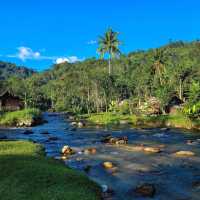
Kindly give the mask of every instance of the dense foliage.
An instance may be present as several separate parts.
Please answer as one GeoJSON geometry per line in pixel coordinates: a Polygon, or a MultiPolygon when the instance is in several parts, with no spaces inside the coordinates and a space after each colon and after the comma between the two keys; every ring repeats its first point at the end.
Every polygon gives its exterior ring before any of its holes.
{"type": "MultiPolygon", "coordinates": [[[[17,77],[12,77],[4,82],[4,87],[9,88],[24,99],[29,107],[37,107],[45,109],[50,108],[59,111],[70,111],[78,113],[88,113],[104,111],[108,111],[112,106],[113,102],[120,102],[121,100],[128,99],[128,107],[124,109],[132,112],[151,97],[155,97],[160,100],[162,111],[173,96],[179,97],[187,106],[189,110],[194,104],[198,104],[199,100],[200,64],[200,42],[196,41],[189,43],[178,41],[156,49],[152,49],[145,51],[137,51],[126,55],[122,55],[118,58],[113,58],[112,63],[112,75],[108,74],[108,61],[94,58],[88,59],[82,62],[78,62],[73,64],[67,63],[56,65],[51,69],[42,73],[38,73],[28,78],[24,79],[17,77]]],[[[186,113],[192,113],[186,110],[186,113]]]]}
{"type": "Polygon", "coordinates": [[[28,68],[20,66],[16,66],[15,64],[11,63],[4,62],[0,61],[0,80],[9,78],[13,76],[13,75],[20,78],[25,78],[31,76],[34,72],[34,71],[28,68]]]}

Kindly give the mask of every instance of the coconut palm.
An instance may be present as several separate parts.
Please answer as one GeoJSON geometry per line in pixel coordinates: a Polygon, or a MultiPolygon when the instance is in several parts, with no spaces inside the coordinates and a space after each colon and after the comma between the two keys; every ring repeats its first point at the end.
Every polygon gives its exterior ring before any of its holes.
{"type": "Polygon", "coordinates": [[[101,57],[102,58],[104,58],[105,54],[107,53],[109,57],[108,60],[109,75],[111,75],[111,59],[120,54],[120,52],[119,47],[121,43],[120,42],[118,39],[118,37],[119,33],[114,31],[111,28],[107,30],[103,36],[100,36],[98,41],[99,47],[97,50],[101,57]]]}

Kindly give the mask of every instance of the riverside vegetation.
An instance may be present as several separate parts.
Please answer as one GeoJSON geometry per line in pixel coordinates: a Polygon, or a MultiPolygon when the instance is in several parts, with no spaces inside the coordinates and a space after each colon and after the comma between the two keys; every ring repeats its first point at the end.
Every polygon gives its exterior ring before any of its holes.
{"type": "MultiPolygon", "coordinates": [[[[165,126],[169,126],[181,128],[199,128],[200,106],[200,41],[195,41],[191,42],[175,41],[159,48],[146,50],[147,51],[139,50],[125,55],[121,53],[119,48],[121,43],[118,38],[118,33],[110,29],[98,40],[99,45],[98,52],[102,59],[92,58],[83,61],[74,63],[63,63],[52,66],[50,69],[39,73],[23,67],[18,67],[10,63],[0,62],[0,91],[8,90],[23,100],[26,109],[21,111],[1,113],[0,120],[0,126],[28,126],[32,125],[34,119],[40,116],[40,111],[54,111],[61,112],[66,111],[72,113],[93,123],[106,125],[131,123],[135,125],[165,126]],[[171,102],[174,97],[180,100],[181,104],[173,114],[167,112],[171,102]],[[152,98],[156,100],[156,106],[152,106],[150,102],[152,98]]],[[[76,199],[89,200],[100,199],[99,190],[95,184],[82,175],[72,170],[65,167],[53,160],[44,157],[41,153],[40,146],[27,142],[7,142],[0,142],[0,195],[8,199],[68,199],[72,200],[76,199]]]]}
{"type": "MultiPolygon", "coordinates": [[[[78,114],[88,114],[92,116],[94,113],[109,112],[108,116],[116,118],[117,115],[123,118],[130,114],[130,119],[134,115],[140,116],[144,114],[148,115],[151,113],[143,112],[150,98],[156,98],[159,103],[159,117],[153,119],[162,120],[166,118],[171,120],[177,118],[175,121],[185,124],[184,120],[191,121],[196,124],[198,120],[200,111],[200,57],[200,44],[199,40],[191,42],[175,41],[156,49],[150,49],[146,51],[139,50],[135,52],[132,52],[127,55],[122,54],[119,49],[120,43],[118,39],[118,33],[110,29],[99,39],[99,46],[98,50],[102,59],[91,58],[81,62],[71,63],[67,62],[52,66],[49,70],[39,73],[30,72],[25,75],[6,73],[4,68],[5,79],[1,79],[0,89],[3,90],[7,89],[23,99],[28,107],[44,110],[61,111],[69,111],[78,114]],[[177,97],[183,103],[179,111],[177,117],[161,116],[166,113],[166,109],[173,97],[177,97]],[[118,106],[122,100],[126,102],[123,109],[118,106]],[[108,55],[109,59],[103,59],[104,55],[108,55]]],[[[10,66],[6,62],[4,66],[10,66]]]]}

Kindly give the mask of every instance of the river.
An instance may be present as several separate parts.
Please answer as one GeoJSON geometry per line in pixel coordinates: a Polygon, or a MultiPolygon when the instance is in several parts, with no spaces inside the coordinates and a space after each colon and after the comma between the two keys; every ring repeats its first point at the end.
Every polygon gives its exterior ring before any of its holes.
{"type": "Polygon", "coordinates": [[[31,128],[33,134],[28,135],[24,134],[25,129],[0,129],[0,138],[7,137],[8,139],[21,140],[30,140],[42,144],[45,148],[46,155],[52,157],[56,158],[60,156],[60,151],[64,145],[68,145],[78,152],[65,161],[66,165],[78,170],[82,171],[90,178],[101,185],[105,185],[114,190],[112,197],[113,200],[127,200],[131,199],[140,200],[146,199],[161,200],[200,200],[200,133],[174,129],[164,129],[152,128],[140,129],[128,127],[126,128],[117,128],[110,130],[103,128],[89,127],[75,130],[70,130],[70,123],[66,119],[64,115],[51,115],[45,112],[44,118],[49,122],[42,125],[31,128]],[[153,198],[143,198],[134,194],[133,190],[139,185],[145,183],[150,183],[155,185],[156,193],[153,198]],[[108,134],[117,137],[128,136],[128,145],[123,146],[107,145],[101,142],[102,137],[108,134]],[[163,152],[152,154],[146,153],[139,151],[130,151],[129,147],[137,146],[142,144],[149,146],[156,146],[161,145],[164,147],[163,152]],[[174,157],[173,152],[184,150],[195,152],[195,156],[189,157],[174,157]],[[106,161],[111,161],[116,167],[115,171],[104,170],[102,163],[106,161]],[[81,151],[90,147],[96,147],[97,153],[93,155],[81,153],[81,151]],[[186,144],[188,140],[199,141],[190,145],[186,144]],[[48,138],[57,137],[53,140],[48,138]],[[84,169],[89,169],[86,173],[84,169]],[[47,132],[50,134],[41,134],[47,132]]]}

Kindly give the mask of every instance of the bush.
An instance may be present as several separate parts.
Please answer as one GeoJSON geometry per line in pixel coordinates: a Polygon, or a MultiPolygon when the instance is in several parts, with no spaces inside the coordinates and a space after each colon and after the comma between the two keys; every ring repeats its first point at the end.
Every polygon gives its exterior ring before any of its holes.
{"type": "Polygon", "coordinates": [[[196,102],[198,103],[192,105],[188,105],[183,108],[183,112],[188,116],[192,118],[198,118],[200,115],[200,102],[196,102]]]}

